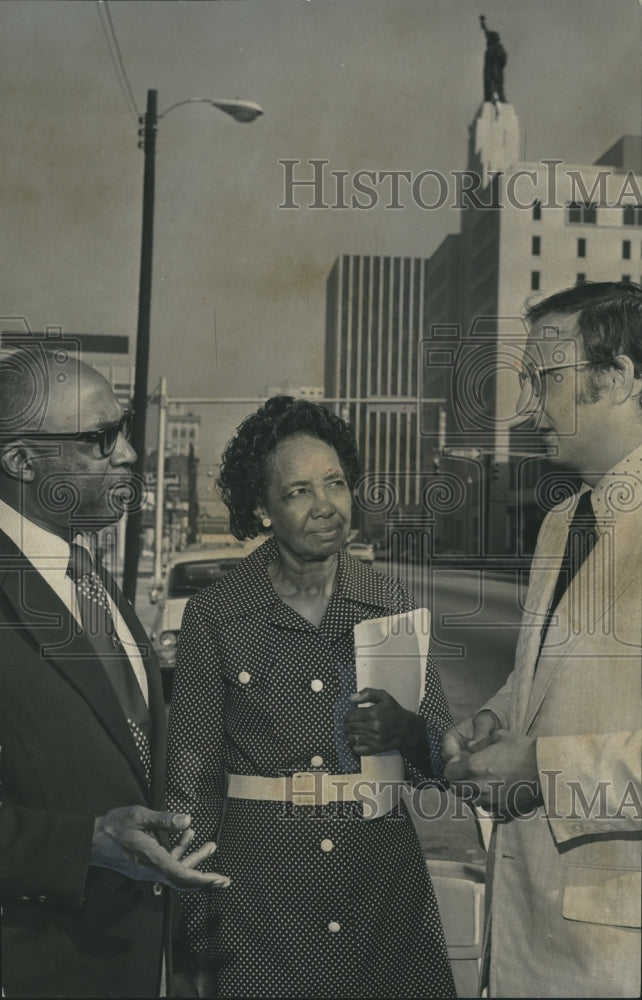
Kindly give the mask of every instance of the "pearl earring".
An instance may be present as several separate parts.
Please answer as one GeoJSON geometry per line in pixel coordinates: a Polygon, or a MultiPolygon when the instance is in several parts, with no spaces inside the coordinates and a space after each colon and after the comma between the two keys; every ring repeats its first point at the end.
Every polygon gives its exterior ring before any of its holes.
{"type": "Polygon", "coordinates": [[[267,529],[269,529],[270,528],[272,523],[270,518],[266,516],[267,517],[263,517],[261,522],[263,527],[267,529]]]}

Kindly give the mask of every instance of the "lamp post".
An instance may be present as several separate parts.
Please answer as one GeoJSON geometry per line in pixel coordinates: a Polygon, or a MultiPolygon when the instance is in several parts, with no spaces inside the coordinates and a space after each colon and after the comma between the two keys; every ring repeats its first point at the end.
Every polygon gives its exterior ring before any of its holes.
{"type": "MultiPolygon", "coordinates": [[[[157,114],[157,90],[148,90],[146,112],[139,120],[139,146],[144,150],[144,177],[137,336],[133,406],[136,413],[132,442],[137,455],[134,471],[142,481],[144,466],[147,398],[152,280],[156,135],[158,121],[174,109],[188,103],[207,103],[229,115],[239,122],[246,123],[253,121],[263,113],[259,105],[253,102],[236,100],[215,100],[207,98],[192,98],[177,102],[161,113],[157,114]]],[[[135,600],[140,550],[140,536],[142,512],[140,507],[128,514],[126,526],[123,592],[133,604],[135,600]]]]}

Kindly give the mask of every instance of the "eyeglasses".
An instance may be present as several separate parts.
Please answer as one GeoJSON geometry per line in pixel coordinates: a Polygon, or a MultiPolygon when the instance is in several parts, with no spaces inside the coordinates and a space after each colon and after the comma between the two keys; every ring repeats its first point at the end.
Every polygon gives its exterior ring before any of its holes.
{"type": "Polygon", "coordinates": [[[526,365],[522,370],[517,373],[520,386],[520,391],[522,391],[527,383],[530,384],[532,395],[537,398],[541,397],[543,385],[543,378],[550,373],[570,368],[576,368],[593,364],[593,362],[587,361],[559,365],[543,367],[531,365],[526,365]]]}
{"type": "Polygon", "coordinates": [[[126,410],[118,421],[93,431],[69,432],[31,432],[15,434],[16,437],[34,439],[70,439],[98,444],[102,457],[108,457],[114,452],[120,433],[128,442],[132,439],[134,410],[126,410]]]}

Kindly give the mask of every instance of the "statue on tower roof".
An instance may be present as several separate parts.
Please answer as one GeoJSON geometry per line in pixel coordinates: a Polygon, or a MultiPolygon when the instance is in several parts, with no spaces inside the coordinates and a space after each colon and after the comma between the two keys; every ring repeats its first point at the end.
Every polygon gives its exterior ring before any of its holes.
{"type": "Polygon", "coordinates": [[[503,72],[507,61],[507,54],[500,41],[500,35],[496,32],[487,29],[484,15],[480,15],[481,26],[486,36],[487,44],[484,61],[484,102],[497,102],[506,103],[504,88],[503,72]]]}

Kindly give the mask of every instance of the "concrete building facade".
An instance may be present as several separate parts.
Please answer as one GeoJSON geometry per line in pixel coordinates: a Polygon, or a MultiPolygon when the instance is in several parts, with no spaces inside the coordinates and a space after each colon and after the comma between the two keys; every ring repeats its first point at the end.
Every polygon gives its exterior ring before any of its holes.
{"type": "Polygon", "coordinates": [[[325,394],[327,399],[338,399],[337,409],[354,427],[363,468],[370,477],[365,491],[377,488],[392,491],[395,506],[415,506],[419,503],[420,487],[417,473],[421,470],[420,402],[421,390],[419,347],[425,328],[425,302],[428,261],[417,258],[404,258],[344,255],[336,260],[327,282],[325,394]]]}
{"type": "MultiPolygon", "coordinates": [[[[550,476],[536,434],[519,431],[517,374],[527,332],[522,317],[524,304],[532,297],[542,297],[582,281],[642,281],[642,178],[640,174],[640,137],[625,136],[591,165],[567,164],[550,158],[537,162],[501,162],[501,144],[492,131],[520,128],[513,111],[507,126],[500,112],[495,120],[484,105],[470,129],[468,169],[472,178],[485,179],[462,207],[460,234],[447,237],[431,258],[427,324],[428,354],[434,361],[440,353],[451,370],[451,382],[446,387],[446,448],[441,457],[441,469],[455,475],[469,500],[443,520],[441,531],[446,547],[481,555],[529,555],[540,523],[551,501],[540,486],[550,476]],[[446,296],[457,303],[445,317],[442,304],[446,296]],[[452,333],[451,343],[446,344],[448,327],[452,333]],[[453,253],[453,240],[457,240],[458,253],[453,253]]],[[[432,364],[424,366],[426,387],[435,380],[432,364]]],[[[518,133],[505,145],[511,150],[519,148],[518,133]]]]}
{"type": "Polygon", "coordinates": [[[191,445],[195,454],[198,455],[200,433],[201,417],[190,412],[186,413],[179,408],[175,407],[168,411],[166,436],[166,447],[165,451],[167,456],[189,455],[191,445]]]}
{"type": "Polygon", "coordinates": [[[590,166],[551,160],[516,162],[515,151],[520,148],[517,116],[510,106],[483,105],[470,128],[468,169],[475,188],[460,208],[460,233],[449,234],[429,259],[342,255],[335,262],[327,283],[325,397],[342,399],[343,411],[355,428],[365,475],[361,508],[375,517],[385,507],[385,519],[413,521],[430,528],[426,544],[432,551],[483,557],[529,557],[540,522],[551,502],[542,486],[549,475],[536,435],[517,429],[518,372],[527,331],[522,317],[525,301],[583,281],[642,281],[642,184],[639,137],[624,136],[590,166]],[[437,495],[450,499],[432,502],[437,495]]]}

